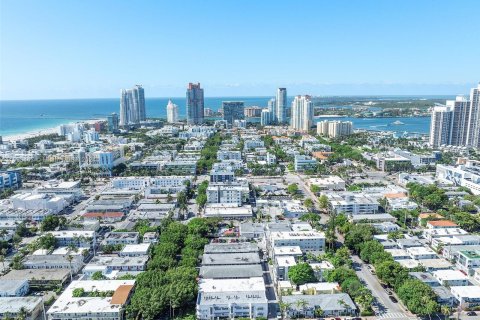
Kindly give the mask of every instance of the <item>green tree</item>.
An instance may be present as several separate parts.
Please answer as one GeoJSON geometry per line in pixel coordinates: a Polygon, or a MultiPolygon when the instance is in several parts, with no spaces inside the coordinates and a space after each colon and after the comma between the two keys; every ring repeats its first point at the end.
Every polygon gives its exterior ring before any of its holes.
{"type": "Polygon", "coordinates": [[[57,240],[56,239],[51,233],[48,233],[38,238],[38,246],[42,249],[50,250],[55,248],[57,240]]]}
{"type": "Polygon", "coordinates": [[[92,280],[104,280],[105,278],[105,277],[101,271],[97,271],[93,273],[91,277],[92,280]]]}
{"type": "Polygon", "coordinates": [[[320,208],[325,210],[326,209],[327,209],[329,205],[329,201],[327,196],[325,195],[321,195],[319,198],[320,208]]]}
{"type": "Polygon", "coordinates": [[[403,284],[398,288],[397,293],[399,297],[404,303],[410,311],[421,316],[427,316],[439,311],[439,306],[436,300],[436,296],[431,287],[417,279],[408,279],[403,282],[403,284]]]}
{"type": "Polygon", "coordinates": [[[300,263],[296,265],[289,268],[288,272],[288,276],[291,281],[297,285],[301,285],[306,283],[318,281],[317,280],[315,276],[314,271],[311,266],[307,263],[300,263]]]}
{"type": "Polygon", "coordinates": [[[304,200],[304,205],[307,209],[312,210],[310,209],[314,208],[314,201],[313,203],[312,199],[308,198],[304,200]]]}
{"type": "Polygon", "coordinates": [[[296,183],[288,185],[287,190],[287,192],[291,195],[293,195],[297,194],[299,189],[298,190],[298,185],[296,183]]]}
{"type": "Polygon", "coordinates": [[[40,229],[42,232],[51,231],[55,230],[59,225],[59,217],[54,215],[47,215],[41,223],[40,228],[40,229]]]}
{"type": "Polygon", "coordinates": [[[408,278],[408,270],[402,266],[398,262],[391,260],[386,260],[388,261],[378,262],[375,266],[375,270],[377,274],[378,278],[388,285],[394,288],[399,288],[408,278]]]}
{"type": "Polygon", "coordinates": [[[354,224],[356,225],[351,225],[348,231],[345,236],[344,244],[349,248],[356,252],[360,252],[360,247],[363,243],[372,239],[373,238],[374,230],[373,226],[365,224],[354,224]]]}

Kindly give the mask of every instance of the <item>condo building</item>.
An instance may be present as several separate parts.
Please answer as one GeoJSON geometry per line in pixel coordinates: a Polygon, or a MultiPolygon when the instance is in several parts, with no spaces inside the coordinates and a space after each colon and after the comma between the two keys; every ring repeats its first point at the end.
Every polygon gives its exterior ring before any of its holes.
{"type": "Polygon", "coordinates": [[[291,127],[296,130],[307,132],[309,131],[312,125],[313,117],[313,104],[310,96],[306,95],[302,96],[296,96],[292,102],[291,115],[291,127]]]}
{"type": "Polygon", "coordinates": [[[325,120],[317,123],[317,134],[327,136],[333,138],[335,138],[350,135],[353,133],[353,123],[349,121],[329,121],[325,120]]]}
{"type": "Polygon", "coordinates": [[[437,105],[433,108],[431,117],[430,138],[430,145],[434,147],[445,146],[449,145],[454,146],[462,146],[480,148],[480,82],[476,88],[472,88],[470,94],[470,100],[462,96],[457,96],[455,100],[448,100],[445,105],[437,105]]]}
{"type": "Polygon", "coordinates": [[[169,99],[167,106],[167,122],[170,123],[176,123],[178,120],[178,106],[175,104],[170,100],[169,99]]]}
{"type": "Polygon", "coordinates": [[[145,99],[144,94],[144,90],[141,85],[137,85],[130,89],[121,89],[120,110],[120,125],[123,126],[133,124],[137,124],[141,121],[145,121],[146,119],[145,99]]]}
{"type": "Polygon", "coordinates": [[[279,88],[277,89],[276,100],[276,106],[275,110],[276,114],[276,121],[279,123],[286,123],[287,121],[287,92],[286,88],[279,88]]]}
{"type": "Polygon", "coordinates": [[[200,87],[200,83],[195,84],[193,83],[189,83],[186,93],[187,122],[189,124],[199,124],[203,123],[204,115],[204,90],[200,87]]]}
{"type": "Polygon", "coordinates": [[[223,115],[223,120],[227,121],[229,125],[233,124],[235,120],[240,120],[244,119],[245,111],[244,102],[242,101],[223,101],[222,103],[223,115]]]}

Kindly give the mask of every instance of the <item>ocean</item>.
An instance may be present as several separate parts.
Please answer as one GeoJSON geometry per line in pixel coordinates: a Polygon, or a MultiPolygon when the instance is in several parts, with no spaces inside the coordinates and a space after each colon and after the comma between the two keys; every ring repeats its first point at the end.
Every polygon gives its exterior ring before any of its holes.
{"type": "MultiPolygon", "coordinates": [[[[64,100],[34,100],[22,101],[18,100],[0,101],[0,136],[15,135],[50,128],[74,121],[102,118],[113,112],[119,112],[119,99],[86,99],[64,100]]],[[[354,128],[372,130],[385,130],[403,132],[429,133],[430,117],[407,118],[340,118],[354,122],[354,128]],[[401,121],[405,125],[392,125],[395,120],[401,121]]],[[[246,106],[257,106],[266,107],[268,100],[272,97],[205,97],[205,107],[215,110],[220,109],[222,101],[234,100],[244,101],[246,106]]],[[[166,118],[166,108],[169,98],[146,98],[146,105],[147,117],[166,118]]],[[[170,98],[179,108],[179,119],[185,118],[186,114],[185,97],[170,98]]],[[[316,122],[326,118],[315,118],[316,122]]],[[[293,98],[289,97],[289,105],[293,98]]],[[[350,107],[340,105],[338,107],[350,107]]],[[[338,118],[328,118],[333,120],[338,118]]]]}

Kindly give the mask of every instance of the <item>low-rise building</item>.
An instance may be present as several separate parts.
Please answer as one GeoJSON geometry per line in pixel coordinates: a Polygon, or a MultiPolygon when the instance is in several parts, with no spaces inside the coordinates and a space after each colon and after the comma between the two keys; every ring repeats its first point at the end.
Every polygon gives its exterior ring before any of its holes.
{"type": "Polygon", "coordinates": [[[42,318],[43,304],[43,297],[27,296],[29,297],[6,297],[0,298],[0,317],[3,319],[19,319],[27,314],[23,319],[28,320],[36,320],[42,318]]]}
{"type": "Polygon", "coordinates": [[[273,267],[274,280],[277,281],[289,280],[288,274],[289,268],[296,265],[296,260],[294,256],[280,255],[281,256],[276,256],[274,260],[274,269],[273,267]]]}
{"type": "Polygon", "coordinates": [[[318,163],[317,160],[311,157],[304,155],[295,155],[294,160],[294,170],[298,172],[304,171],[310,169],[314,169],[318,163]]]}
{"type": "Polygon", "coordinates": [[[307,183],[311,188],[311,186],[315,186],[317,187],[321,190],[335,190],[344,191],[345,189],[345,181],[341,178],[339,176],[335,176],[331,175],[332,176],[327,176],[319,178],[310,178],[307,183]]]}
{"type": "Polygon", "coordinates": [[[7,280],[0,278],[0,297],[19,297],[24,296],[28,293],[29,289],[29,285],[27,280],[26,279],[20,280],[7,280]]]}
{"type": "Polygon", "coordinates": [[[263,277],[264,272],[260,264],[255,264],[253,265],[230,265],[226,267],[222,265],[202,266],[199,274],[200,278],[209,279],[237,279],[259,277],[263,277]]]}
{"type": "Polygon", "coordinates": [[[123,249],[119,252],[119,256],[129,257],[146,256],[148,255],[148,252],[151,244],[149,243],[143,243],[139,244],[131,244],[125,245],[123,249]]]}
{"type": "Polygon", "coordinates": [[[467,303],[469,307],[473,307],[479,305],[480,305],[480,286],[454,286],[450,287],[451,292],[457,301],[459,305],[467,305],[467,303]]]}
{"type": "Polygon", "coordinates": [[[348,294],[344,293],[336,293],[334,294],[304,295],[288,295],[282,297],[282,302],[291,305],[287,312],[289,318],[302,317],[311,318],[316,316],[315,310],[323,310],[323,316],[355,315],[357,308],[356,306],[348,294]],[[300,300],[306,300],[306,307],[299,303],[300,300]]]}
{"type": "Polygon", "coordinates": [[[452,287],[453,286],[467,286],[470,284],[469,281],[469,277],[467,276],[459,270],[438,270],[432,272],[432,275],[436,278],[439,283],[443,285],[452,287]]]}
{"type": "Polygon", "coordinates": [[[248,219],[252,218],[253,214],[251,205],[247,205],[239,206],[235,204],[207,204],[204,210],[204,217],[217,217],[225,219],[230,219],[237,220],[248,219]]]}
{"type": "Polygon", "coordinates": [[[406,251],[410,256],[411,258],[415,260],[426,259],[433,259],[438,258],[437,254],[431,249],[425,246],[420,246],[418,247],[410,247],[406,249],[406,251]]]}
{"type": "Polygon", "coordinates": [[[197,319],[203,320],[221,318],[256,318],[268,316],[268,302],[265,291],[265,283],[262,277],[242,279],[203,279],[199,281],[198,295],[196,305],[196,315],[197,319]]]}
{"type": "Polygon", "coordinates": [[[326,192],[321,194],[326,195],[333,210],[338,214],[343,213],[347,215],[370,214],[374,214],[378,212],[379,207],[379,203],[374,199],[361,192],[326,192]]]}
{"type": "Polygon", "coordinates": [[[101,319],[120,320],[125,319],[124,309],[129,302],[130,298],[133,293],[135,284],[135,280],[86,280],[82,281],[73,281],[65,290],[49,309],[47,315],[49,320],[60,319],[101,319]],[[88,295],[94,292],[101,292],[106,293],[102,296],[88,295]],[[83,293],[81,296],[77,296],[79,291],[83,293]]]}
{"type": "Polygon", "coordinates": [[[285,246],[298,246],[302,251],[307,252],[316,251],[320,252],[324,251],[325,247],[325,234],[321,232],[313,231],[303,231],[297,232],[289,231],[285,232],[279,231],[281,232],[271,232],[269,241],[272,248],[276,247],[285,246]]]}
{"type": "Polygon", "coordinates": [[[108,233],[107,233],[103,242],[103,244],[108,245],[116,245],[120,244],[124,245],[129,244],[137,244],[139,239],[139,233],[137,232],[110,232],[108,233]]]}
{"type": "Polygon", "coordinates": [[[67,269],[21,269],[19,270],[11,270],[6,274],[0,277],[0,282],[7,281],[23,281],[28,280],[29,288],[37,290],[45,290],[54,288],[61,287],[70,280],[70,271],[67,269]]]}
{"type": "Polygon", "coordinates": [[[83,266],[83,257],[80,255],[73,255],[71,261],[67,255],[27,255],[22,263],[22,264],[25,269],[64,269],[71,270],[72,273],[77,273],[83,266]]]}
{"type": "Polygon", "coordinates": [[[456,266],[461,270],[467,274],[472,275],[473,275],[475,269],[479,267],[480,267],[480,250],[472,250],[468,251],[464,250],[459,252],[456,261],[456,266]]]}
{"type": "Polygon", "coordinates": [[[73,245],[80,248],[91,248],[95,239],[95,231],[71,230],[63,230],[59,231],[54,231],[48,232],[55,237],[57,246],[68,246],[73,245]]]}

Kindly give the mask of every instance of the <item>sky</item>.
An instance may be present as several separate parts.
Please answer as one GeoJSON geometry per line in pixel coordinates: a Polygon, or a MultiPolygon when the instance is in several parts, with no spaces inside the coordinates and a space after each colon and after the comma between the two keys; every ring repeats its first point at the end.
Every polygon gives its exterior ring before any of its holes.
{"type": "Polygon", "coordinates": [[[193,0],[149,1],[101,0],[0,0],[0,100],[56,99],[118,97],[120,89],[142,83],[147,97],[183,97],[188,82],[201,82],[207,96],[273,96],[277,87],[287,87],[289,95],[303,94],[320,95],[446,95],[466,93],[480,81],[480,0],[406,0],[398,1],[376,0],[304,0],[300,1],[286,0],[193,0]]]}

